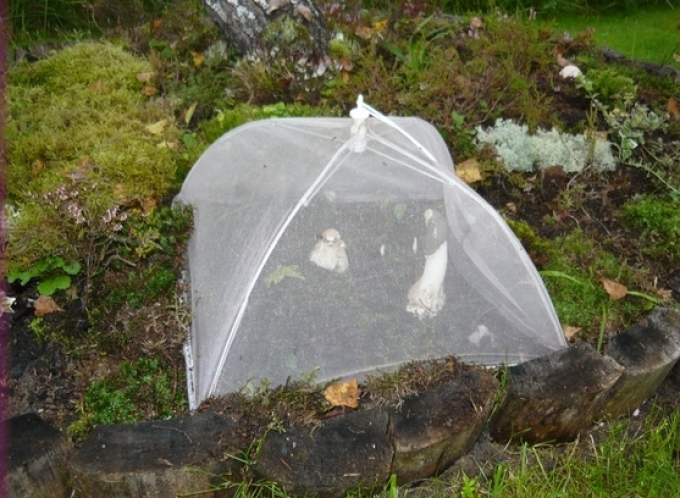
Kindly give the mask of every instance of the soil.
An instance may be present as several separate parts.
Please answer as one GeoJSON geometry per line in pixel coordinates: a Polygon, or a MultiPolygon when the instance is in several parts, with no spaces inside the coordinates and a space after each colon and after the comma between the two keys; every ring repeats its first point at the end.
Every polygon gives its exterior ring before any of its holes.
{"type": "MultiPolygon", "coordinates": [[[[150,324],[124,340],[119,349],[83,346],[83,340],[77,348],[45,338],[41,341],[29,327],[35,313],[27,303],[37,295],[34,285],[26,288],[13,287],[9,293],[18,299],[9,320],[8,348],[5,353],[6,369],[2,394],[6,418],[28,412],[37,412],[48,422],[65,429],[78,417],[78,406],[88,385],[95,379],[103,377],[122,361],[136,359],[154,350],[162,350],[177,373],[185,370],[181,347],[183,331],[172,325],[150,324]]],[[[583,187],[581,208],[574,210],[566,210],[560,196],[569,186],[571,179],[558,170],[537,175],[524,175],[522,187],[510,182],[507,175],[492,175],[477,190],[490,204],[510,217],[525,221],[541,236],[551,238],[568,233],[576,227],[634,265],[648,268],[657,289],[670,289],[669,306],[680,304],[680,267],[647,258],[640,251],[639,234],[621,227],[615,211],[627,200],[649,191],[652,187],[644,172],[630,167],[620,167],[614,172],[598,176],[587,172],[580,175],[578,183],[583,187]]],[[[86,337],[89,329],[88,318],[77,302],[65,310],[45,317],[46,326],[68,331],[65,336],[86,337]]],[[[582,120],[588,110],[588,103],[582,99],[556,94],[553,100],[554,111],[569,123],[582,120]]],[[[660,389],[657,400],[664,408],[680,410],[680,373],[677,367],[660,389]]],[[[112,331],[123,321],[142,316],[156,316],[154,309],[124,309],[117,314],[118,321],[108,325],[112,331]]],[[[503,450],[486,441],[475,447],[481,454],[495,455],[503,450]]],[[[647,402],[637,420],[642,420],[650,408],[647,402]]],[[[178,380],[173,388],[184,391],[185,386],[178,380]]],[[[170,304],[161,302],[157,306],[164,307],[170,304]]],[[[540,267],[541,261],[536,259],[535,264],[540,267]]]]}

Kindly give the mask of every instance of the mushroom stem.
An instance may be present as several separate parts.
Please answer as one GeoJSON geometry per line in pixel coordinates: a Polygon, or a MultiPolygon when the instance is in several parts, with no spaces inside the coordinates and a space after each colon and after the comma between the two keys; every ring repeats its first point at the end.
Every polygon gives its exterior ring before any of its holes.
{"type": "Polygon", "coordinates": [[[425,213],[426,226],[425,249],[425,267],[421,276],[409,290],[407,311],[414,314],[420,319],[435,317],[444,305],[445,299],[443,284],[446,274],[448,259],[447,234],[447,221],[443,216],[435,211],[428,209],[425,213]]]}

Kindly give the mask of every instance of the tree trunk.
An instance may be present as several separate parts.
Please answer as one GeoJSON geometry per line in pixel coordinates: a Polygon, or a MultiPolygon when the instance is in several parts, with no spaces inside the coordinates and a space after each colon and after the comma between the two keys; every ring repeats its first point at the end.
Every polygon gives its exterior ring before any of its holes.
{"type": "Polygon", "coordinates": [[[224,34],[231,47],[241,55],[253,55],[263,48],[262,37],[272,21],[282,16],[289,16],[306,28],[313,45],[312,50],[317,57],[326,55],[329,39],[329,35],[324,23],[322,13],[312,0],[203,0],[210,15],[224,34]]]}

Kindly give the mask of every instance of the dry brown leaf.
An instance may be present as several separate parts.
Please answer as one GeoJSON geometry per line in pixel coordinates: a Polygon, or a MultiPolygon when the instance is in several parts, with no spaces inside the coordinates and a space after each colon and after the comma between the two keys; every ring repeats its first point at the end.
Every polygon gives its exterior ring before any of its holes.
{"type": "Polygon", "coordinates": [[[64,310],[57,305],[57,304],[51,296],[47,296],[41,295],[34,303],[34,313],[36,317],[41,317],[51,313],[64,310]]]}
{"type": "Polygon", "coordinates": [[[146,130],[154,135],[158,135],[162,134],[165,129],[168,125],[168,121],[166,118],[155,123],[145,126],[146,130]]]}
{"type": "Polygon", "coordinates": [[[455,170],[456,175],[466,183],[469,184],[482,180],[479,163],[474,157],[456,165],[455,170]]]}
{"type": "Polygon", "coordinates": [[[352,379],[345,382],[338,382],[331,385],[325,390],[324,395],[327,401],[333,406],[346,406],[355,409],[359,407],[359,391],[357,379],[352,379]]]}
{"type": "Polygon", "coordinates": [[[567,341],[571,342],[575,337],[582,329],[581,327],[569,326],[569,325],[564,328],[564,335],[567,340],[567,341]]]}
{"type": "Polygon", "coordinates": [[[562,56],[562,54],[558,53],[556,59],[559,66],[564,68],[565,67],[569,65],[571,65],[570,61],[562,56]]]}
{"type": "Polygon", "coordinates": [[[135,76],[139,82],[148,83],[155,76],[155,72],[142,72],[144,73],[139,73],[135,76]]]}
{"type": "Polygon", "coordinates": [[[34,177],[38,175],[44,168],[45,167],[45,163],[39,159],[37,159],[32,163],[31,168],[31,175],[34,177]]]}
{"type": "Polygon", "coordinates": [[[311,10],[307,7],[303,5],[297,5],[294,10],[295,14],[299,15],[309,22],[311,23],[313,20],[313,15],[311,10]]]}
{"type": "Polygon", "coordinates": [[[667,103],[666,108],[667,112],[676,120],[680,120],[680,105],[677,100],[672,97],[670,97],[667,103]]]}
{"type": "Polygon", "coordinates": [[[106,92],[108,91],[108,87],[104,83],[100,81],[95,81],[91,86],[92,89],[99,92],[106,92]]]}
{"type": "Polygon", "coordinates": [[[184,121],[187,126],[190,122],[197,107],[198,102],[196,101],[192,103],[190,107],[188,108],[184,117],[184,121]]]}
{"type": "Polygon", "coordinates": [[[193,62],[196,67],[200,67],[204,62],[205,58],[205,56],[203,53],[191,51],[193,62]]]}
{"type": "Polygon", "coordinates": [[[156,94],[157,90],[154,86],[148,85],[142,89],[142,94],[150,97],[156,94]]]}
{"type": "Polygon", "coordinates": [[[605,290],[613,300],[618,300],[624,297],[628,294],[628,290],[626,286],[606,278],[602,278],[601,282],[605,290]]]}
{"type": "Polygon", "coordinates": [[[373,35],[374,30],[367,26],[361,25],[360,25],[356,27],[355,31],[355,35],[365,40],[370,40],[373,35]]]}

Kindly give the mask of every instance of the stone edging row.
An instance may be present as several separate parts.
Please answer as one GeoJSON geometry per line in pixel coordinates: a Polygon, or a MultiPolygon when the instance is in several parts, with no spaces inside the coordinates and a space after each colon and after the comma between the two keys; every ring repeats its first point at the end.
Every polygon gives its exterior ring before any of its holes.
{"type": "MultiPolygon", "coordinates": [[[[318,427],[298,426],[267,434],[250,471],[255,478],[277,483],[292,495],[314,494],[320,497],[337,498],[358,487],[381,488],[393,474],[401,484],[438,474],[466,454],[486,427],[498,443],[525,441],[531,444],[572,440],[604,416],[616,417],[632,412],[657,389],[680,358],[680,311],[661,307],[640,322],[610,339],[605,357],[583,342],[510,368],[502,392],[495,377],[483,371],[467,371],[456,380],[408,398],[399,407],[384,407],[354,412],[328,420],[318,427]]],[[[106,496],[127,497],[226,496],[218,487],[222,482],[240,482],[244,463],[227,455],[238,455],[242,449],[235,446],[238,423],[214,413],[204,413],[183,419],[97,427],[77,452],[65,435],[32,413],[10,419],[9,470],[4,482],[10,497],[69,497],[74,488],[80,498],[106,496]]]]}

